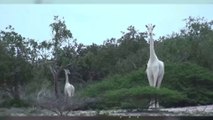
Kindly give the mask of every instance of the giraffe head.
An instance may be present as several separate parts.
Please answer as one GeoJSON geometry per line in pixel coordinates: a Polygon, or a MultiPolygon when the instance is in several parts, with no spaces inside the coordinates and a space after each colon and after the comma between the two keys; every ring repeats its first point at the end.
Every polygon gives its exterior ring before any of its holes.
{"type": "Polygon", "coordinates": [[[64,69],[66,75],[67,73],[67,75],[71,73],[70,72],[68,69],[64,69]]]}
{"type": "Polygon", "coordinates": [[[151,35],[155,35],[153,34],[153,30],[155,26],[156,25],[149,24],[147,25],[145,25],[147,29],[147,34],[151,36],[151,35]]]}

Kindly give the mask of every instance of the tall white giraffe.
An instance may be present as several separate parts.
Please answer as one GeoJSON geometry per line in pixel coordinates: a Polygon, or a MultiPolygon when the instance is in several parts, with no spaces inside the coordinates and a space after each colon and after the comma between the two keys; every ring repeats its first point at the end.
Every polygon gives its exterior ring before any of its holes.
{"type": "Polygon", "coordinates": [[[70,73],[71,72],[67,69],[64,69],[65,73],[66,81],[64,89],[64,93],[66,97],[70,97],[74,96],[75,89],[73,85],[69,83],[69,79],[68,76],[70,73]]]}
{"type": "MultiPolygon", "coordinates": [[[[147,33],[148,31],[148,36],[150,36],[149,40],[150,48],[150,56],[147,64],[147,68],[146,71],[149,82],[149,85],[153,87],[155,87],[159,89],[164,75],[164,63],[160,60],[158,58],[155,52],[154,47],[153,30],[155,26],[156,25],[148,24],[150,25],[146,25],[147,31],[148,29],[147,33]]],[[[159,108],[159,104],[158,99],[154,98],[150,101],[149,109],[150,108],[159,108]]]]}

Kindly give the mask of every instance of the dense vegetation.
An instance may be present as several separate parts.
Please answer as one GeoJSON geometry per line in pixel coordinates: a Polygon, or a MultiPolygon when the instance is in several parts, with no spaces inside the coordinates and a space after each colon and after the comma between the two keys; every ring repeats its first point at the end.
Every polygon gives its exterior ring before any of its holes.
{"type": "Polygon", "coordinates": [[[15,31],[13,27],[9,25],[5,30],[1,30],[0,35],[0,90],[1,96],[0,106],[5,107],[13,106],[17,107],[33,105],[27,101],[35,99],[38,93],[42,90],[46,90],[53,91],[57,99],[63,93],[64,77],[63,69],[68,68],[71,72],[70,81],[76,88],[76,95],[86,98],[86,97],[95,98],[95,102],[89,104],[84,108],[89,109],[128,108],[142,108],[147,107],[150,97],[159,97],[161,105],[165,107],[194,105],[205,104],[212,104],[213,98],[213,69],[213,53],[213,28],[212,30],[213,21],[208,21],[203,18],[194,18],[190,17],[185,19],[186,25],[179,32],[169,35],[161,37],[155,42],[155,48],[158,56],[165,64],[165,76],[160,90],[149,87],[145,71],[149,55],[149,45],[146,41],[146,33],[137,31],[134,26],[129,26],[122,36],[118,39],[113,38],[105,40],[102,45],[93,44],[86,46],[81,43],[77,43],[77,39],[74,38],[70,30],[67,29],[65,20],[55,16],[53,23],[50,24],[53,36],[52,40],[47,40],[40,42],[36,40],[24,37],[15,31]]]}
{"type": "Polygon", "coordinates": [[[164,67],[167,70],[161,89],[159,90],[149,87],[147,78],[145,73],[144,68],[134,71],[125,75],[115,75],[107,78],[95,84],[92,84],[83,91],[83,96],[87,96],[94,97],[101,100],[99,100],[98,104],[87,106],[93,108],[93,107],[101,109],[104,108],[120,108],[118,107],[125,108],[146,108],[148,104],[150,99],[154,97],[158,97],[162,106],[167,107],[172,107],[192,105],[207,104],[212,104],[213,95],[211,86],[213,83],[213,79],[212,81],[213,73],[208,70],[195,64],[189,63],[179,63],[177,64],[168,64],[164,67]]]}

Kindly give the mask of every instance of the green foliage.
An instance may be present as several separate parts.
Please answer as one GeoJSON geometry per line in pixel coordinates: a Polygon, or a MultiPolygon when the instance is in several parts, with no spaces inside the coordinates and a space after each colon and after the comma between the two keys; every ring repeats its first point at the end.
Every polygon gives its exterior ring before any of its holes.
{"type": "Polygon", "coordinates": [[[27,61],[30,61],[29,57],[31,56],[30,52],[29,45],[26,39],[19,34],[14,31],[14,27],[13,29],[12,26],[10,26],[5,29],[9,30],[7,32],[3,31],[0,32],[0,40],[2,52],[2,54],[0,58],[0,84],[1,82],[0,87],[5,91],[9,91],[9,94],[15,99],[20,99],[19,87],[22,86],[31,80],[32,74],[31,69],[32,65],[27,61]]]}
{"type": "Polygon", "coordinates": [[[13,107],[28,107],[29,105],[26,101],[14,99],[10,99],[12,100],[6,100],[0,104],[0,107],[4,107],[8,108],[13,107]]]}
{"type": "Polygon", "coordinates": [[[140,108],[147,107],[149,100],[152,96],[157,96],[163,106],[182,106],[204,104],[212,104],[213,98],[212,79],[213,63],[212,65],[213,57],[213,31],[212,29],[213,21],[208,21],[203,18],[196,18],[190,17],[185,19],[186,25],[178,32],[159,39],[155,41],[155,50],[157,55],[160,60],[164,61],[165,65],[165,74],[161,89],[157,90],[149,87],[145,70],[149,55],[149,45],[146,41],[146,34],[137,30],[134,26],[129,26],[119,39],[112,38],[104,41],[103,45],[92,44],[87,46],[77,43],[77,39],[73,39],[73,35],[66,25],[64,18],[61,19],[56,15],[53,22],[49,25],[52,31],[53,37],[50,41],[43,41],[39,43],[32,39],[26,39],[19,34],[10,26],[0,32],[0,90],[16,99],[20,98],[23,92],[33,98],[32,95],[36,95],[39,90],[47,86],[55,89],[55,92],[62,93],[64,82],[64,75],[63,68],[67,68],[71,71],[70,80],[76,87],[78,92],[84,97],[92,97],[97,98],[97,101],[92,103],[88,108],[140,108]],[[85,83],[91,83],[85,89],[85,83]],[[24,91],[19,90],[25,87],[24,91]]]}
{"type": "Polygon", "coordinates": [[[181,33],[172,33],[174,34],[167,36],[169,37],[164,37],[160,38],[160,42],[156,42],[156,49],[158,56],[160,56],[164,62],[174,63],[187,62],[195,63],[199,65],[207,68],[213,71],[213,67],[211,61],[213,61],[213,56],[211,52],[213,49],[212,44],[213,46],[213,31],[212,29],[213,21],[208,21],[203,18],[194,18],[190,17],[186,19],[185,18],[186,24],[186,26],[179,32],[181,33]]]}
{"type": "Polygon", "coordinates": [[[212,103],[213,97],[213,89],[211,85],[213,84],[213,75],[211,71],[195,64],[189,63],[184,63],[180,64],[166,64],[166,70],[164,80],[162,84],[163,87],[166,87],[171,89],[180,91],[181,92],[187,96],[187,101],[185,101],[185,104],[193,105],[200,104],[208,104],[212,103]]]}
{"type": "Polygon", "coordinates": [[[85,96],[97,98],[101,98],[99,102],[95,107],[99,108],[99,107],[107,109],[108,108],[142,108],[147,107],[148,103],[151,98],[156,97],[160,100],[160,104],[165,107],[178,106],[196,105],[201,104],[211,104],[213,99],[211,86],[213,83],[212,77],[213,79],[212,73],[206,69],[197,65],[189,63],[183,63],[179,64],[166,64],[165,68],[166,70],[165,76],[162,85],[161,89],[157,89],[149,87],[145,72],[144,73],[144,68],[124,75],[117,75],[109,77],[97,83],[90,85],[82,91],[82,95],[85,96]]]}
{"type": "MultiPolygon", "coordinates": [[[[133,87],[128,89],[124,88],[122,89],[109,91],[109,92],[105,94],[106,99],[104,99],[104,102],[108,103],[110,101],[119,102],[116,104],[123,108],[125,106],[121,106],[124,104],[129,102],[133,105],[131,107],[129,104],[129,107],[136,108],[143,108],[148,107],[148,103],[151,98],[157,98],[161,101],[163,101],[161,105],[162,105],[165,107],[173,105],[177,103],[186,99],[184,95],[181,93],[177,91],[168,89],[166,88],[157,89],[150,87],[142,86],[144,87],[139,86],[137,87],[133,87]]],[[[116,105],[111,105],[113,106],[115,106],[116,105]]],[[[109,104],[110,106],[111,104],[111,103],[109,104]]]]}
{"type": "Polygon", "coordinates": [[[89,95],[94,96],[98,94],[102,94],[102,93],[107,91],[110,90],[118,89],[123,88],[129,88],[133,86],[138,86],[142,85],[143,86],[148,85],[148,81],[146,81],[146,74],[144,72],[144,67],[136,72],[131,72],[130,74],[122,75],[118,75],[110,76],[107,78],[106,78],[100,82],[99,82],[95,84],[91,84],[87,89],[86,87],[84,95],[85,94],[89,95]]]}

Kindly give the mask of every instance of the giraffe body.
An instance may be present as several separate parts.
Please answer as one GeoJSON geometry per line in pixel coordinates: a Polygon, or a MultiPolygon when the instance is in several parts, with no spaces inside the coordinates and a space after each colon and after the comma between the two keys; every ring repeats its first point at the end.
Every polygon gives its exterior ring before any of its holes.
{"type": "MultiPolygon", "coordinates": [[[[150,48],[150,57],[147,64],[147,68],[146,70],[147,76],[149,83],[149,84],[151,87],[160,88],[163,78],[164,74],[164,62],[158,59],[158,58],[155,52],[154,47],[154,39],[152,38],[153,34],[152,32],[155,26],[154,26],[150,24],[151,25],[146,26],[148,30],[148,35],[150,36],[149,40],[150,48]]],[[[159,103],[157,99],[155,98],[154,98],[150,101],[150,105],[149,108],[159,108],[159,103]]]]}
{"type": "Polygon", "coordinates": [[[74,96],[75,89],[73,85],[69,83],[68,74],[70,74],[69,70],[65,69],[64,68],[65,73],[66,81],[64,89],[64,92],[65,96],[70,97],[74,96]]]}
{"type": "Polygon", "coordinates": [[[149,60],[147,64],[147,68],[146,71],[149,82],[149,84],[150,86],[160,88],[161,83],[163,78],[164,72],[164,63],[161,61],[157,59],[156,60],[152,61],[154,60],[149,60]]]}

